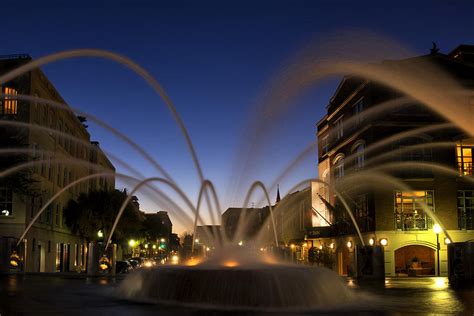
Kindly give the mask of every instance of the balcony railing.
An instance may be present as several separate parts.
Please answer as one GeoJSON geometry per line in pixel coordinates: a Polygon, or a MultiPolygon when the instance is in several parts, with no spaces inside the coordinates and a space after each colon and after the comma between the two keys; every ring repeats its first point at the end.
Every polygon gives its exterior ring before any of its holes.
{"type": "Polygon", "coordinates": [[[426,215],[421,215],[399,214],[395,214],[395,226],[396,230],[409,231],[429,230],[432,226],[432,221],[430,217],[426,215]]]}
{"type": "Polygon", "coordinates": [[[463,163],[458,163],[458,169],[461,175],[473,175],[473,164],[470,162],[465,162],[463,163]]]}

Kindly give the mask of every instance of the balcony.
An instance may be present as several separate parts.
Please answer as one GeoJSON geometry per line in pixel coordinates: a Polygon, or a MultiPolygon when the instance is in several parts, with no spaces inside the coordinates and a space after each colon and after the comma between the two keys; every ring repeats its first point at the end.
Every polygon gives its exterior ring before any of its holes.
{"type": "Polygon", "coordinates": [[[425,215],[400,214],[399,214],[395,214],[395,226],[396,230],[405,231],[420,231],[429,230],[432,226],[432,220],[429,216],[425,215]]]}
{"type": "Polygon", "coordinates": [[[472,176],[473,174],[473,163],[471,162],[465,162],[461,163],[458,163],[458,168],[460,175],[464,176],[468,175],[472,176]]]}

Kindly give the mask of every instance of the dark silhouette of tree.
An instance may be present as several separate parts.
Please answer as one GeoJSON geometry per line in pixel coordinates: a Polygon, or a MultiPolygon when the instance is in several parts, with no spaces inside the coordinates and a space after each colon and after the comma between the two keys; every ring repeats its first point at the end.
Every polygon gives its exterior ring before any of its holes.
{"type": "MultiPolygon", "coordinates": [[[[75,200],[70,200],[64,211],[66,225],[71,228],[73,232],[78,234],[89,241],[94,241],[99,239],[97,233],[100,229],[104,234],[104,239],[108,236],[121,206],[127,197],[126,191],[114,190],[110,191],[92,191],[87,194],[83,193],[75,200]]],[[[142,214],[134,203],[129,202],[118,224],[113,237],[113,242],[120,243],[129,238],[138,238],[143,230],[143,224],[144,218],[142,214]]]]}
{"type": "MultiPolygon", "coordinates": [[[[0,187],[8,188],[17,193],[32,196],[36,196],[40,193],[37,185],[38,181],[35,180],[33,176],[34,172],[34,167],[29,167],[17,171],[10,175],[0,178],[0,187]]],[[[9,126],[7,127],[0,127],[0,149],[17,149],[21,150],[28,149],[27,135],[28,131],[26,128],[18,128],[9,126]]],[[[12,167],[13,167],[38,158],[32,153],[30,153],[18,151],[19,152],[6,152],[0,153],[0,172],[2,172],[12,167]]]]}

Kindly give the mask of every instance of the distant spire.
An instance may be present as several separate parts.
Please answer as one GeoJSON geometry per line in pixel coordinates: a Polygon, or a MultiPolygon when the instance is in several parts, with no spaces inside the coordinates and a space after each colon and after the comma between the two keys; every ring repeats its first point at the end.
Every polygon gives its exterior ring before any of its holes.
{"type": "Polygon", "coordinates": [[[430,50],[430,54],[435,54],[439,52],[439,48],[437,46],[436,42],[433,41],[432,44],[433,46],[430,50]]]}
{"type": "Polygon", "coordinates": [[[280,197],[279,186],[278,184],[277,186],[277,192],[276,203],[279,203],[281,199],[280,197]]]}

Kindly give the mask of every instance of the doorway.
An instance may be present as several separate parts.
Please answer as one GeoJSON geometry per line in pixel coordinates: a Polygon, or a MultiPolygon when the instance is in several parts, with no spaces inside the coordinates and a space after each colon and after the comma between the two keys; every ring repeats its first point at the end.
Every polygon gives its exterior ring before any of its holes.
{"type": "Polygon", "coordinates": [[[397,249],[395,252],[395,272],[397,276],[431,276],[435,275],[435,250],[429,247],[421,245],[410,245],[397,249]]]}

